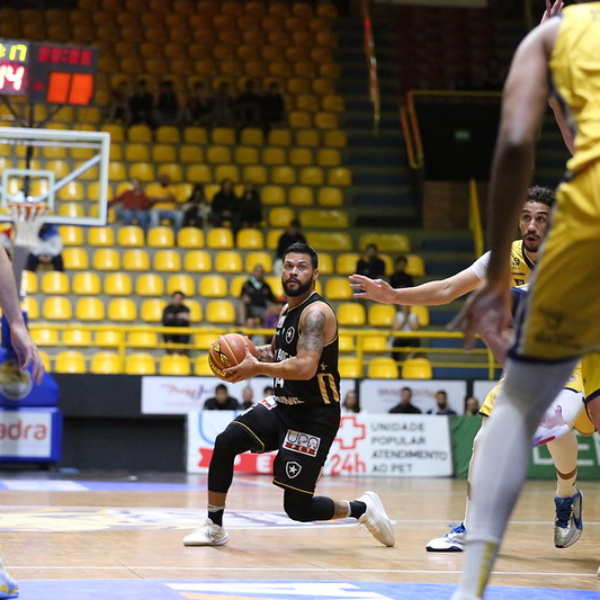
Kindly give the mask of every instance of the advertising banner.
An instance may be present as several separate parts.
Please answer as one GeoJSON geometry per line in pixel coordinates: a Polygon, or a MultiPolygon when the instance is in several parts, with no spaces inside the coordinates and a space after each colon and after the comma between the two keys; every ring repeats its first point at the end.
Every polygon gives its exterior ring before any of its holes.
{"type": "MultiPolygon", "coordinates": [[[[360,413],[342,416],[340,429],[331,449],[323,473],[330,475],[374,475],[402,477],[447,477],[452,475],[453,469],[448,418],[444,416],[422,415],[381,415],[360,413]]],[[[216,437],[238,413],[222,411],[200,411],[188,415],[187,471],[191,473],[207,473],[216,437]]],[[[271,474],[275,453],[265,454],[245,453],[237,457],[235,468],[237,472],[264,474],[271,474]]]]}

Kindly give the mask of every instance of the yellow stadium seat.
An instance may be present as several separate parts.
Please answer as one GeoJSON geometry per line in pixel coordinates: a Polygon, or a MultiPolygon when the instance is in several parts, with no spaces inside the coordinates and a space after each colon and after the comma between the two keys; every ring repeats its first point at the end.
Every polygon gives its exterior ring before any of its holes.
{"type": "Polygon", "coordinates": [[[194,359],[194,371],[195,375],[200,376],[214,376],[208,362],[208,354],[201,354],[194,359]]]}
{"type": "Polygon", "coordinates": [[[61,296],[49,296],[44,300],[42,312],[44,318],[50,320],[69,321],[72,317],[72,307],[69,299],[61,296]]]}
{"type": "Polygon", "coordinates": [[[144,246],[144,232],[142,228],[138,226],[131,225],[129,226],[124,226],[119,229],[117,235],[117,244],[122,247],[140,247],[144,246]]]}
{"type": "Polygon", "coordinates": [[[425,327],[429,326],[430,320],[429,309],[425,306],[411,306],[411,312],[416,313],[417,317],[420,327],[425,327]]]}
{"type": "Polygon", "coordinates": [[[62,345],[70,347],[85,347],[87,348],[92,346],[92,338],[91,331],[83,329],[73,328],[66,328],[62,334],[62,345]]]}
{"type": "Polygon", "coordinates": [[[212,173],[211,169],[208,165],[200,164],[194,164],[187,167],[186,172],[186,179],[191,183],[210,183],[212,180],[212,173]]]}
{"type": "Polygon", "coordinates": [[[93,227],[88,230],[88,244],[92,246],[103,247],[114,247],[115,243],[113,230],[109,227],[93,227]]]}
{"type": "Polygon", "coordinates": [[[265,251],[255,251],[247,253],[245,260],[245,271],[249,273],[253,270],[256,265],[262,265],[266,273],[271,273],[273,269],[273,260],[271,254],[265,251]]]}
{"type": "Polygon", "coordinates": [[[84,244],[83,228],[79,226],[69,225],[62,225],[58,227],[64,246],[80,246],[84,244]]]}
{"type": "Polygon", "coordinates": [[[126,356],[125,361],[125,373],[131,375],[154,375],[156,372],[155,360],[153,356],[147,353],[133,353],[126,356]]]}
{"type": "Polygon", "coordinates": [[[175,235],[172,227],[160,226],[158,227],[153,227],[149,229],[147,237],[147,245],[152,248],[172,248],[175,243],[175,235]]]}
{"type": "Polygon", "coordinates": [[[26,296],[21,302],[21,308],[28,316],[29,320],[35,320],[39,318],[40,312],[38,303],[36,299],[31,296],[26,296]]]}
{"type": "Polygon", "coordinates": [[[272,169],[271,173],[272,177],[271,179],[273,184],[280,185],[292,185],[296,184],[296,170],[289,166],[282,166],[276,166],[272,169]]]}
{"type": "Polygon", "coordinates": [[[83,373],[87,372],[85,358],[81,352],[75,351],[61,351],[56,357],[54,365],[54,371],[58,373],[83,373]]]}
{"type": "Polygon", "coordinates": [[[240,249],[245,250],[264,249],[264,237],[262,231],[250,228],[244,228],[239,231],[237,237],[237,247],[240,249]]]}
{"type": "Polygon", "coordinates": [[[324,111],[341,113],[345,111],[345,105],[344,101],[342,97],[338,95],[328,95],[322,97],[322,106],[324,111]]]}
{"type": "Polygon", "coordinates": [[[145,144],[149,144],[153,142],[153,138],[152,131],[149,126],[145,125],[133,125],[128,128],[128,138],[129,142],[136,142],[145,144]]]}
{"type": "Polygon", "coordinates": [[[366,316],[363,304],[352,302],[343,302],[338,305],[337,311],[338,321],[341,326],[364,326],[366,322],[366,316]]]}
{"type": "Polygon", "coordinates": [[[207,242],[207,247],[210,249],[230,249],[234,247],[233,235],[230,229],[222,227],[216,227],[208,231],[207,242]]]}
{"type": "Polygon", "coordinates": [[[288,116],[289,126],[294,129],[304,129],[313,127],[311,115],[308,111],[291,111],[288,116]]]}
{"type": "Polygon", "coordinates": [[[339,349],[340,353],[348,353],[356,351],[356,346],[354,336],[345,334],[341,334],[339,337],[339,349]]]}
{"type": "Polygon", "coordinates": [[[159,126],[156,131],[156,142],[166,144],[181,144],[181,136],[178,128],[174,126],[159,126]]]}
{"type": "Polygon", "coordinates": [[[204,234],[202,230],[194,227],[184,227],[177,233],[177,246],[181,248],[200,248],[204,247],[204,234]]]}
{"type": "MultiPolygon", "coordinates": [[[[295,109],[298,111],[302,111],[313,112],[319,110],[319,102],[317,96],[310,94],[301,94],[296,96],[295,101],[295,109]]],[[[297,51],[297,47],[294,47],[293,53],[297,51]]],[[[304,49],[301,50],[304,52],[304,49]]]]}
{"type": "Polygon", "coordinates": [[[292,143],[292,135],[290,129],[276,129],[278,128],[269,130],[268,139],[268,145],[271,146],[289,147],[292,143]]]}
{"type": "Polygon", "coordinates": [[[165,300],[157,299],[147,299],[142,302],[140,314],[142,321],[149,323],[161,323],[163,311],[166,304],[165,300]]]}
{"type": "Polygon", "coordinates": [[[179,253],[174,250],[158,250],[154,256],[154,268],[156,271],[167,272],[177,272],[181,271],[181,259],[179,253]]]}
{"type": "Polygon", "coordinates": [[[191,296],[195,295],[195,283],[190,275],[182,274],[170,275],[167,282],[167,293],[170,295],[177,291],[182,291],[187,296],[191,296]]]}
{"type": "Polygon", "coordinates": [[[320,186],[325,183],[325,177],[323,169],[319,167],[313,166],[315,167],[304,167],[300,169],[299,183],[305,185],[320,186]]]}
{"type": "Polygon", "coordinates": [[[210,300],[206,307],[206,318],[207,322],[215,324],[230,324],[234,323],[236,318],[235,309],[233,303],[227,300],[210,300]]]}
{"type": "Polygon", "coordinates": [[[285,207],[278,207],[270,210],[269,215],[269,225],[272,227],[281,227],[286,228],[295,217],[295,212],[291,208],[285,207]]]}
{"type": "Polygon", "coordinates": [[[321,187],[318,192],[317,201],[320,206],[335,206],[335,207],[343,205],[343,197],[340,189],[335,187],[321,187]]]}
{"type": "Polygon", "coordinates": [[[349,275],[357,272],[356,271],[357,262],[360,258],[360,255],[356,253],[343,253],[337,256],[336,263],[336,273],[340,275],[349,275]]]}
{"type": "Polygon", "coordinates": [[[241,130],[240,139],[240,143],[247,146],[262,146],[264,142],[263,137],[263,133],[261,129],[255,128],[245,128],[241,130]]]}
{"type": "Polygon", "coordinates": [[[123,359],[118,354],[109,352],[98,352],[92,357],[90,370],[92,373],[103,374],[119,374],[123,372],[123,359]]]}
{"type": "Polygon", "coordinates": [[[371,359],[368,365],[368,378],[375,379],[398,379],[398,368],[396,363],[391,357],[379,357],[377,358],[371,359]]]}
{"type": "Polygon", "coordinates": [[[329,170],[327,181],[328,185],[335,186],[348,186],[352,184],[352,176],[350,170],[346,168],[342,167],[337,167],[329,170]]]}
{"type": "Polygon", "coordinates": [[[321,142],[320,137],[320,133],[315,129],[301,129],[296,132],[296,145],[306,147],[311,147],[311,148],[320,146],[321,142]]]}
{"type": "Polygon", "coordinates": [[[119,330],[109,329],[104,329],[97,332],[95,336],[95,345],[98,347],[118,347],[124,343],[124,332],[119,330]]]}
{"type": "Polygon", "coordinates": [[[291,188],[289,195],[289,204],[296,206],[309,206],[314,204],[314,197],[312,188],[305,186],[295,186],[291,188]]]}
{"type": "Polygon", "coordinates": [[[184,142],[187,144],[191,144],[204,146],[208,144],[208,134],[206,129],[201,127],[189,126],[184,128],[184,142]]]}
{"type": "Polygon", "coordinates": [[[410,238],[405,234],[398,233],[396,234],[368,233],[360,235],[359,247],[364,248],[370,244],[375,244],[380,252],[400,252],[404,253],[410,251],[410,238]]]}
{"type": "Polygon", "coordinates": [[[152,161],[159,163],[175,163],[177,160],[177,154],[175,146],[170,144],[155,144],[152,148],[152,161]]]}
{"type": "Polygon", "coordinates": [[[111,273],[105,276],[104,281],[104,293],[109,296],[127,296],[131,295],[133,288],[131,277],[126,273],[119,272],[117,273],[111,273]]]}
{"type": "Polygon", "coordinates": [[[229,295],[234,298],[240,297],[243,285],[248,279],[247,275],[239,275],[234,277],[230,282],[229,289],[229,295]]]}
{"type": "Polygon", "coordinates": [[[287,164],[287,160],[285,151],[281,148],[277,147],[265,147],[262,152],[262,158],[261,162],[266,165],[273,166],[283,165],[287,164]]]}
{"type": "Polygon", "coordinates": [[[222,275],[206,275],[200,279],[199,288],[199,293],[202,298],[222,298],[228,296],[228,290],[227,281],[222,275]]]}
{"type": "Polygon", "coordinates": [[[75,312],[77,320],[82,321],[103,321],[105,314],[105,310],[103,302],[98,297],[85,297],[79,299],[77,302],[75,312]]]}
{"type": "Polygon", "coordinates": [[[368,335],[361,337],[360,341],[362,350],[365,353],[376,353],[385,352],[388,348],[388,335],[368,335]]]}
{"type": "Polygon", "coordinates": [[[313,93],[320,95],[332,95],[336,93],[334,82],[328,78],[319,77],[311,80],[311,89],[313,93]]]}
{"type": "Polygon", "coordinates": [[[184,263],[184,271],[194,273],[204,273],[212,271],[212,260],[210,254],[205,251],[195,250],[197,251],[189,251],[185,254],[184,263]]]}
{"type": "Polygon", "coordinates": [[[353,294],[348,282],[347,278],[339,277],[330,277],[325,284],[325,297],[329,300],[350,300],[353,294]]]}
{"type": "Polygon", "coordinates": [[[120,256],[118,251],[113,248],[100,248],[94,252],[93,259],[93,268],[100,271],[115,270],[120,270],[120,256]]]}
{"type": "Polygon", "coordinates": [[[333,260],[332,255],[326,252],[319,252],[319,271],[321,275],[330,275],[334,273],[334,264],[333,260]]]}
{"type": "Polygon", "coordinates": [[[158,334],[154,331],[145,330],[147,331],[133,331],[127,334],[127,344],[129,347],[140,348],[155,348],[158,346],[159,342],[158,334]]]}
{"type": "Polygon", "coordinates": [[[136,178],[143,182],[150,182],[156,179],[155,169],[153,164],[144,162],[138,162],[130,166],[128,173],[130,178],[136,178]]]}
{"type": "Polygon", "coordinates": [[[351,250],[353,246],[352,240],[350,234],[346,232],[313,232],[315,231],[306,233],[307,240],[309,244],[319,251],[335,251],[342,252],[351,250]]]}
{"type": "Polygon", "coordinates": [[[137,308],[135,302],[129,298],[116,298],[111,300],[108,306],[108,319],[113,322],[132,322],[136,320],[137,314],[137,308]]]}
{"type": "Polygon", "coordinates": [[[373,327],[382,327],[391,328],[393,322],[395,317],[396,307],[392,305],[374,304],[370,304],[368,312],[368,324],[373,327]]]}
{"type": "Polygon", "coordinates": [[[47,294],[69,294],[69,279],[66,273],[55,271],[46,271],[41,276],[41,285],[40,285],[42,293],[47,294]]]}
{"type": "Polygon", "coordinates": [[[58,345],[58,330],[43,328],[30,329],[30,334],[33,341],[37,346],[53,346],[58,345]]]}
{"type": "Polygon", "coordinates": [[[161,357],[160,361],[159,372],[161,375],[186,376],[191,374],[191,367],[189,358],[187,356],[179,354],[172,354],[161,357]]]}
{"type": "Polygon", "coordinates": [[[73,203],[61,203],[58,209],[58,215],[63,217],[76,218],[84,216],[84,209],[81,205],[73,203]]]}
{"type": "Polygon", "coordinates": [[[236,183],[240,181],[240,174],[237,165],[230,164],[232,165],[220,165],[216,166],[214,173],[214,177],[216,181],[221,181],[224,179],[230,179],[236,183]]]}
{"type": "Polygon", "coordinates": [[[140,296],[162,296],[164,293],[164,283],[162,277],[154,273],[146,273],[137,277],[136,284],[136,294],[140,296]]]}
{"type": "Polygon", "coordinates": [[[34,294],[38,292],[38,281],[37,274],[31,271],[23,270],[21,274],[21,284],[20,282],[21,291],[20,289],[22,295],[34,294]]]}
{"type": "Polygon", "coordinates": [[[323,132],[323,142],[325,147],[342,148],[346,147],[347,143],[347,136],[346,132],[339,130],[329,130],[323,132]]]}
{"type": "MultiPolygon", "coordinates": [[[[135,143],[129,143],[125,145],[125,160],[129,162],[150,162],[150,155],[149,148],[147,144],[135,143]]],[[[154,156],[152,160],[157,160],[154,156]]]]}
{"type": "Polygon", "coordinates": [[[252,165],[243,167],[242,174],[242,179],[244,182],[253,183],[259,185],[265,184],[269,180],[267,175],[267,171],[265,167],[261,165],[252,165]]]}
{"type": "Polygon", "coordinates": [[[204,162],[204,156],[203,151],[200,147],[192,145],[184,145],[179,148],[179,162],[186,164],[198,164],[204,162]]]}
{"type": "Polygon", "coordinates": [[[308,166],[313,165],[314,161],[313,153],[310,149],[306,148],[292,148],[289,153],[289,161],[291,165],[296,166],[308,166]]]}
{"type": "Polygon", "coordinates": [[[410,254],[406,255],[407,261],[406,272],[413,276],[419,277],[425,275],[425,268],[423,259],[420,255],[410,254]]]}
{"type": "Polygon", "coordinates": [[[208,350],[217,336],[217,334],[213,332],[207,333],[199,333],[194,335],[193,340],[194,347],[199,350],[208,350]]]}
{"type": "Polygon", "coordinates": [[[68,202],[75,201],[75,202],[84,200],[85,193],[84,195],[83,185],[80,182],[72,181],[59,189],[58,196],[60,200],[68,202]]]}
{"type": "Polygon", "coordinates": [[[339,360],[339,370],[341,378],[351,378],[353,379],[362,377],[362,367],[360,362],[358,358],[354,357],[341,357],[339,360]]]}
{"type": "Polygon", "coordinates": [[[285,189],[280,186],[268,185],[263,188],[261,192],[261,199],[263,205],[281,205],[285,203],[286,199],[285,193],[285,189]]]}
{"type": "Polygon", "coordinates": [[[267,276],[264,280],[268,283],[276,298],[281,298],[284,296],[284,292],[283,287],[281,281],[281,277],[275,276],[267,276]]]}
{"type": "Polygon", "coordinates": [[[305,210],[301,212],[300,217],[301,223],[307,227],[333,228],[342,230],[349,229],[350,225],[347,212],[342,210],[330,210],[317,209],[313,210],[305,210]]]}
{"type": "Polygon", "coordinates": [[[324,148],[317,150],[317,157],[316,162],[319,166],[324,167],[338,167],[341,163],[341,157],[339,152],[337,149],[324,148]]]}
{"type": "Polygon", "coordinates": [[[148,253],[145,249],[139,249],[130,249],[125,251],[123,255],[123,268],[128,271],[148,271],[150,268],[150,261],[148,253]]]}
{"type": "Polygon", "coordinates": [[[109,163],[108,173],[110,182],[121,182],[127,180],[127,175],[124,163],[120,161],[111,160],[109,163]]]}
{"type": "Polygon", "coordinates": [[[236,148],[234,152],[234,162],[239,165],[253,165],[259,163],[259,157],[258,150],[253,147],[246,147],[242,146],[236,148]]]}
{"type": "Polygon", "coordinates": [[[402,365],[402,379],[432,379],[433,375],[432,365],[428,359],[424,357],[417,357],[413,358],[409,358],[404,361],[402,365]]]}
{"type": "Polygon", "coordinates": [[[171,162],[166,162],[158,165],[157,174],[160,175],[169,175],[170,181],[176,184],[183,181],[183,172],[182,168],[179,163],[171,162]]]}
{"type": "Polygon", "coordinates": [[[206,154],[208,163],[215,164],[228,164],[232,163],[232,156],[230,148],[220,145],[222,146],[210,146],[208,149],[206,154]]]}

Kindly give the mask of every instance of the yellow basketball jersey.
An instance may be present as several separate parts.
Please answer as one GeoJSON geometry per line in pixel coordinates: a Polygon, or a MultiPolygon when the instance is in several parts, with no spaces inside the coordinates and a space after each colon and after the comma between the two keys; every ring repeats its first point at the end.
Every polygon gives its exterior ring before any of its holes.
{"type": "Polygon", "coordinates": [[[513,242],[511,246],[510,261],[511,276],[513,283],[512,285],[519,286],[527,284],[536,265],[525,255],[524,243],[521,239],[513,242]]]}
{"type": "Polygon", "coordinates": [[[600,1],[567,7],[562,12],[562,20],[549,65],[552,73],[555,88],[569,110],[576,128],[574,156],[568,161],[567,166],[570,171],[575,172],[583,170],[586,166],[600,158],[600,120],[598,116],[598,98],[600,98],[600,79],[597,75],[600,70],[600,53],[597,48],[600,37],[600,1]]]}

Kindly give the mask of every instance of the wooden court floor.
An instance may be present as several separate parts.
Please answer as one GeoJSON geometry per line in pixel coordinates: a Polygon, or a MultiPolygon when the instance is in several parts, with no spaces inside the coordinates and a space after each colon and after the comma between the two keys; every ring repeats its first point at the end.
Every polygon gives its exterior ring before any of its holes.
{"type": "MultiPolygon", "coordinates": [[[[351,519],[333,524],[296,524],[286,519],[282,511],[282,492],[264,476],[237,476],[230,494],[225,521],[231,540],[222,548],[185,548],[180,541],[204,514],[206,477],[182,475],[177,482],[157,475],[132,478],[121,476],[95,478],[79,474],[76,480],[62,475],[0,474],[0,532],[1,554],[12,575],[20,582],[21,598],[75,600],[127,598],[195,598],[199,599],[288,598],[285,593],[266,592],[249,583],[240,587],[235,582],[342,582],[378,587],[359,595],[338,596],[357,598],[449,598],[463,563],[461,553],[427,553],[423,547],[430,538],[446,533],[449,523],[460,522],[464,509],[465,481],[438,479],[396,479],[349,477],[324,478],[319,485],[319,493],[350,500],[369,488],[378,492],[395,524],[397,547],[384,548],[351,519]],[[156,580],[172,582],[166,595],[139,593],[125,583],[148,583],[156,580]],[[447,584],[425,594],[403,586],[410,584],[447,584]],[[176,582],[187,582],[185,589],[177,590],[176,582]],[[106,590],[101,596],[94,596],[94,588],[106,590]],[[202,588],[204,581],[223,583],[202,588]]],[[[584,531],[581,540],[570,549],[553,548],[554,483],[529,481],[513,517],[491,584],[499,587],[489,598],[554,598],[551,589],[565,590],[556,598],[600,598],[600,581],[596,574],[600,559],[600,482],[581,482],[584,497],[584,531]]],[[[314,595],[289,597],[338,598],[317,590],[314,595]]]]}

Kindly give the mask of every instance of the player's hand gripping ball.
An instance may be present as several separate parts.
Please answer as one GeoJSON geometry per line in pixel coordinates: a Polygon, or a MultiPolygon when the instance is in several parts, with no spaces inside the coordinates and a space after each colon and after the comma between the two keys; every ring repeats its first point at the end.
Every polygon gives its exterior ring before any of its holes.
{"type": "Polygon", "coordinates": [[[214,374],[221,379],[227,382],[228,374],[223,370],[237,365],[244,360],[247,347],[254,357],[258,357],[257,351],[253,342],[247,337],[237,333],[229,333],[220,336],[213,342],[209,350],[208,359],[209,366],[214,374]]]}

